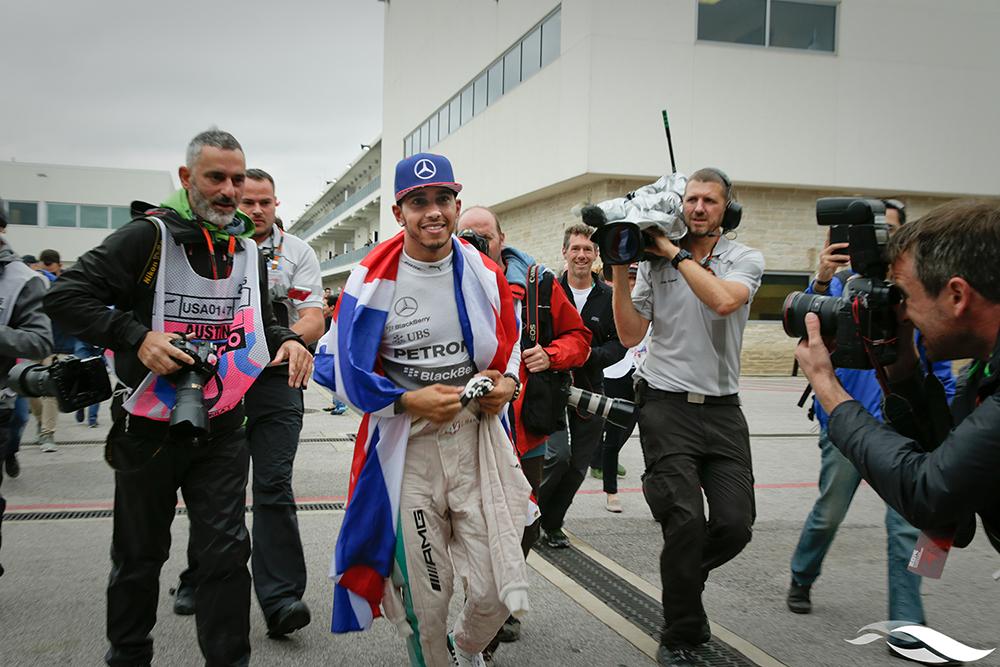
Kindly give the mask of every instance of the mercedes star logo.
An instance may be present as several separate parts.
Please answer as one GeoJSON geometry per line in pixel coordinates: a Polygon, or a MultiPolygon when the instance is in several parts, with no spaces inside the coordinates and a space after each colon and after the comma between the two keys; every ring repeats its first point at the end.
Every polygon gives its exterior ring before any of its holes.
{"type": "Polygon", "coordinates": [[[436,168],[433,162],[426,158],[422,158],[414,165],[414,174],[419,178],[423,180],[429,179],[435,176],[436,172],[436,168]]]}
{"type": "Polygon", "coordinates": [[[401,317],[408,317],[416,313],[418,309],[418,303],[414,298],[406,296],[408,297],[403,297],[396,301],[394,308],[396,314],[401,317]]]}

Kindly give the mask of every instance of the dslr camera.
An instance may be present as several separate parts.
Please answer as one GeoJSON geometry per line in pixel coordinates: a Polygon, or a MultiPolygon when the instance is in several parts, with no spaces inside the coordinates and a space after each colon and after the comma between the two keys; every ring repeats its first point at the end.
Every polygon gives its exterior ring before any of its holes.
{"type": "Polygon", "coordinates": [[[683,196],[687,181],[683,174],[674,173],[662,177],[654,183],[642,187],[622,197],[583,207],[579,212],[584,224],[597,229],[590,238],[599,247],[602,261],[605,265],[629,264],[641,260],[658,258],[645,252],[646,246],[656,245],[652,235],[665,235],[672,241],[677,241],[687,234],[687,228],[683,218],[683,196]]]}
{"type": "Polygon", "coordinates": [[[218,355],[216,345],[206,342],[196,342],[181,338],[170,340],[172,345],[192,358],[194,363],[183,366],[166,378],[176,387],[176,402],[172,412],[169,424],[170,434],[178,437],[193,439],[207,435],[209,428],[209,421],[204,392],[205,385],[217,375],[218,355]]]}
{"type": "Polygon", "coordinates": [[[28,397],[56,397],[60,412],[69,413],[108,399],[112,393],[109,377],[102,357],[95,356],[85,359],[71,357],[58,360],[47,366],[33,361],[26,361],[14,365],[8,373],[7,380],[8,387],[17,394],[28,397]]]}
{"type": "Polygon", "coordinates": [[[901,292],[887,279],[888,265],[885,252],[891,230],[885,220],[885,203],[875,199],[832,197],[818,199],[816,205],[817,223],[831,228],[831,242],[848,241],[852,268],[856,273],[846,281],[842,296],[835,297],[793,292],[786,297],[783,307],[783,325],[787,335],[800,338],[806,338],[805,315],[813,312],[819,317],[821,334],[834,340],[835,346],[831,353],[831,361],[837,368],[870,369],[891,364],[896,360],[897,321],[894,308],[901,300],[901,292]]]}
{"type": "Polygon", "coordinates": [[[483,254],[489,256],[489,241],[472,230],[470,229],[461,230],[457,235],[458,237],[466,241],[483,254]]]}

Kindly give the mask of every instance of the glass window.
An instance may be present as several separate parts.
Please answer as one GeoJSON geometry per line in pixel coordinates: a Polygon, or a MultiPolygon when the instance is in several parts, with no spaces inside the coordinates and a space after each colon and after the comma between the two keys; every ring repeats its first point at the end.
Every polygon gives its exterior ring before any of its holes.
{"type": "Polygon", "coordinates": [[[516,87],[520,81],[521,53],[520,44],[517,44],[509,51],[504,56],[504,94],[508,93],[516,87]]]}
{"type": "Polygon", "coordinates": [[[461,123],[464,125],[473,117],[473,87],[470,83],[461,93],[461,123]]]}
{"type": "Polygon", "coordinates": [[[766,13],[766,0],[700,0],[698,6],[698,39],[703,40],[745,44],[764,45],[766,13]]]}
{"type": "Polygon", "coordinates": [[[444,139],[450,134],[449,125],[449,109],[447,105],[438,112],[439,128],[439,135],[440,141],[444,139]]]}
{"type": "Polygon", "coordinates": [[[526,36],[522,43],[522,61],[521,65],[522,69],[521,79],[525,80],[538,71],[541,67],[541,26],[526,36]]]}
{"type": "Polygon", "coordinates": [[[430,128],[430,133],[429,146],[433,146],[439,142],[439,123],[438,114],[434,113],[429,120],[430,128]]]}
{"type": "Polygon", "coordinates": [[[459,129],[462,123],[461,118],[461,102],[460,95],[456,95],[449,104],[449,112],[450,122],[449,120],[450,133],[453,133],[459,129]]]}
{"type": "Polygon", "coordinates": [[[541,57],[541,66],[543,67],[550,63],[558,57],[560,53],[561,13],[557,11],[542,24],[541,57]]]}
{"type": "Polygon", "coordinates": [[[487,105],[487,73],[485,72],[478,77],[474,83],[474,116],[484,111],[487,105]]]}
{"type": "Polygon", "coordinates": [[[421,139],[420,143],[422,152],[427,150],[430,146],[430,122],[428,119],[421,127],[421,139]]]}
{"type": "Polygon", "coordinates": [[[773,46],[833,52],[835,47],[836,21],[836,6],[779,0],[772,0],[770,19],[769,44],[773,46]]]}
{"type": "Polygon", "coordinates": [[[404,157],[408,157],[413,154],[413,134],[407,136],[404,142],[404,157]]]}
{"type": "Polygon", "coordinates": [[[488,69],[488,90],[487,101],[490,105],[503,94],[503,61],[501,58],[488,69]]]}
{"type": "Polygon", "coordinates": [[[77,227],[77,205],[69,204],[47,203],[47,225],[50,227],[77,227]]]}
{"type": "Polygon", "coordinates": [[[111,207],[111,225],[112,229],[117,229],[128,223],[132,218],[130,209],[127,207],[111,207]]]}
{"type": "Polygon", "coordinates": [[[32,225],[38,225],[38,204],[33,202],[17,202],[7,201],[9,224],[32,225]]]}
{"type": "Polygon", "coordinates": [[[104,229],[108,228],[108,207],[104,206],[92,206],[80,205],[80,226],[84,228],[93,228],[104,229]]]}
{"type": "Polygon", "coordinates": [[[778,321],[782,320],[782,309],[786,296],[791,292],[805,290],[808,286],[811,274],[806,273],[796,274],[766,272],[763,276],[761,284],[751,303],[749,319],[756,320],[778,321]]]}

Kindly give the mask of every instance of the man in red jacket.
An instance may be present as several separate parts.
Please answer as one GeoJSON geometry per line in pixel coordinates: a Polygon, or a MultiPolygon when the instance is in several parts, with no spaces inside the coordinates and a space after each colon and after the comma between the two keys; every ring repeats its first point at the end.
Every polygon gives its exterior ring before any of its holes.
{"type": "MultiPolygon", "coordinates": [[[[541,299],[550,303],[552,340],[526,348],[526,337],[522,336],[521,362],[519,371],[521,390],[513,403],[516,447],[521,460],[522,469],[531,486],[533,493],[537,494],[541,482],[548,436],[526,431],[521,416],[526,387],[532,375],[547,370],[567,371],[582,366],[590,355],[591,332],[584,324],[578,312],[550,272],[539,265],[540,284],[547,287],[548,298],[541,299]],[[543,272],[548,275],[546,280],[541,277],[543,272]]],[[[471,230],[489,242],[488,256],[504,270],[517,308],[521,308],[521,323],[524,328],[527,318],[524,309],[528,268],[537,263],[531,256],[505,244],[498,217],[489,208],[474,206],[463,211],[458,222],[458,230],[471,230]]],[[[520,635],[520,622],[511,616],[497,636],[501,641],[516,641],[520,635]]],[[[526,557],[541,532],[538,520],[526,528],[522,540],[522,548],[526,557]]],[[[487,649],[495,648],[496,641],[487,649]]]]}

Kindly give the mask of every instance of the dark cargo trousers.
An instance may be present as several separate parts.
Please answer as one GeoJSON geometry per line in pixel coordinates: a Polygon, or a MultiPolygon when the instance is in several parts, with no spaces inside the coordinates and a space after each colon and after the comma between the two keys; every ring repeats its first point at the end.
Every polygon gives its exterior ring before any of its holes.
{"type": "MultiPolygon", "coordinates": [[[[306,569],[297,518],[292,482],[292,470],[301,431],[304,411],[302,391],[288,386],[288,375],[277,369],[267,369],[257,379],[245,396],[246,430],[252,464],[252,495],[253,499],[251,568],[255,593],[266,621],[270,626],[272,617],[287,605],[303,597],[306,587],[306,569]]],[[[191,550],[189,541],[188,568],[181,575],[182,585],[193,585],[200,562],[191,550]]]]}
{"type": "Polygon", "coordinates": [[[604,424],[604,419],[596,417],[580,417],[574,409],[568,409],[567,430],[555,432],[548,439],[542,480],[537,497],[541,516],[541,527],[548,533],[562,528],[566,514],[585,478],[588,467],[596,452],[601,449],[604,424]]]}
{"type": "Polygon", "coordinates": [[[750,540],[755,514],[752,467],[747,423],[734,395],[731,404],[690,403],[686,396],[661,392],[640,386],[636,393],[640,408],[638,422],[645,465],[642,481],[645,498],[655,519],[660,523],[664,540],[660,561],[664,623],[661,643],[671,648],[694,646],[708,640],[709,628],[701,597],[708,573],[736,556],[750,540]],[[703,490],[708,506],[708,521],[704,512],[703,490]]]}
{"type": "Polygon", "coordinates": [[[246,564],[250,554],[250,541],[245,524],[245,492],[250,457],[243,428],[213,436],[199,446],[169,441],[164,427],[162,437],[125,432],[123,420],[114,425],[108,437],[109,454],[116,466],[113,532],[111,552],[112,566],[108,587],[107,632],[111,645],[105,659],[110,666],[149,665],[153,652],[152,630],[155,625],[161,567],[168,557],[171,540],[170,528],[175,512],[178,487],[182,491],[191,525],[191,544],[199,563],[196,593],[196,621],[198,641],[207,666],[248,665],[250,653],[249,630],[250,576],[246,564]]]}

